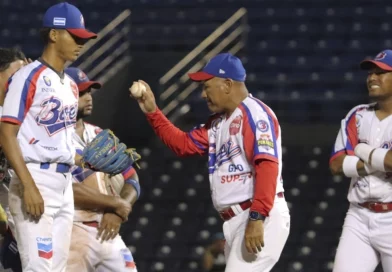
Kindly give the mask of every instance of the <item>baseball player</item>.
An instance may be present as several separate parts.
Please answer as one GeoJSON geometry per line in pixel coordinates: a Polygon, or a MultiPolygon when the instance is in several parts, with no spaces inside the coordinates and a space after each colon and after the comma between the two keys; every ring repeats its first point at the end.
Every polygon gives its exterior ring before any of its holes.
{"type": "Polygon", "coordinates": [[[67,3],[59,3],[49,8],[43,18],[43,28],[41,32],[45,45],[42,57],[19,70],[10,78],[4,104],[0,130],[0,140],[5,154],[12,168],[9,198],[9,208],[16,227],[12,231],[17,241],[22,264],[23,271],[65,271],[69,250],[74,210],[72,185],[70,169],[73,164],[81,159],[75,156],[75,149],[72,141],[75,130],[78,96],[77,85],[63,72],[66,62],[76,60],[84,44],[88,39],[96,37],[96,34],[89,32],[85,29],[82,15],[76,7],[67,3]]]}
{"type": "MultiPolygon", "coordinates": [[[[20,50],[8,48],[0,48],[0,115],[1,117],[2,107],[4,102],[5,92],[6,86],[9,78],[19,69],[25,64],[26,57],[20,50]]],[[[8,167],[8,163],[4,155],[2,150],[0,148],[0,181],[2,184],[0,187],[0,202],[1,206],[0,230],[0,234],[4,235],[7,228],[7,219],[4,212],[3,207],[6,208],[8,207],[8,188],[4,187],[4,182],[9,183],[9,176],[7,171],[8,167]]]]}
{"type": "MultiPolygon", "coordinates": [[[[11,217],[6,215],[5,209],[9,214],[8,205],[8,186],[10,179],[8,171],[9,166],[1,147],[0,150],[0,184],[1,182],[0,191],[0,234],[4,236],[1,245],[1,262],[4,268],[11,268],[15,272],[22,271],[22,270],[18,255],[17,258],[13,258],[17,254],[7,251],[14,246],[11,244],[14,243],[12,235],[8,226],[8,218],[11,225],[13,221],[11,217]]],[[[27,59],[24,54],[20,50],[13,48],[0,48],[0,116],[2,111],[8,79],[19,69],[24,65],[32,62],[31,59],[27,59]]]]}
{"type": "MultiPolygon", "coordinates": [[[[140,195],[140,187],[135,169],[131,165],[123,173],[110,178],[106,174],[83,169],[76,166],[72,170],[74,186],[75,213],[71,239],[70,253],[67,266],[67,271],[96,271],[107,272],[114,271],[119,272],[124,271],[137,271],[132,255],[118,233],[123,220],[127,218],[132,206],[140,195]]],[[[76,68],[68,68],[64,71],[77,83],[79,90],[79,98],[76,131],[74,136],[77,152],[81,153],[85,146],[94,139],[102,129],[86,122],[82,118],[90,116],[93,108],[91,89],[99,89],[102,85],[98,82],[90,81],[84,72],[76,68]]]]}
{"type": "Polygon", "coordinates": [[[206,100],[209,109],[214,113],[205,124],[198,127],[187,133],[174,126],[157,107],[153,93],[147,83],[140,81],[147,89],[137,100],[152,127],[164,143],[179,156],[198,155],[209,154],[208,167],[212,200],[215,207],[224,221],[223,228],[225,239],[226,272],[251,271],[270,271],[279,258],[289,234],[290,217],[288,207],[283,194],[281,140],[281,130],[276,116],[268,106],[248,93],[245,83],[246,72],[240,60],[231,54],[225,53],[212,58],[201,72],[189,74],[191,80],[203,82],[202,98],[206,100]]]}
{"type": "Polygon", "coordinates": [[[369,96],[373,103],[354,107],[342,121],[340,130],[337,137],[330,163],[331,172],[336,175],[343,174],[351,179],[348,195],[350,206],[346,216],[339,244],[337,249],[333,272],[373,272],[381,260],[384,271],[392,271],[392,230],[390,224],[392,220],[392,185],[391,181],[392,163],[392,116],[392,50],[383,50],[374,59],[361,62],[360,68],[368,71],[367,84],[369,96]]]}

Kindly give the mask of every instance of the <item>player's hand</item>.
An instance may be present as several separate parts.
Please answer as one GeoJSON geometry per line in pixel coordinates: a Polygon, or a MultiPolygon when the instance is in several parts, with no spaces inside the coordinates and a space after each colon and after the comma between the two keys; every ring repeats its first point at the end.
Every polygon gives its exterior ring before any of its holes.
{"type": "MultiPolygon", "coordinates": [[[[144,113],[151,113],[156,111],[157,107],[154,94],[153,93],[150,87],[147,83],[142,80],[138,80],[139,83],[143,84],[146,88],[146,90],[141,97],[136,99],[141,109],[144,113]]],[[[130,96],[133,97],[131,93],[130,91],[130,96]]]]}
{"type": "Polygon", "coordinates": [[[40,217],[44,212],[44,201],[36,185],[34,184],[23,188],[23,196],[26,212],[32,216],[36,219],[39,219],[40,217]]]}
{"type": "Polygon", "coordinates": [[[97,239],[101,239],[101,242],[110,240],[115,238],[119,232],[121,226],[122,220],[123,219],[116,214],[112,213],[105,213],[102,218],[100,225],[98,229],[97,239]]]}
{"type": "Polygon", "coordinates": [[[248,220],[248,223],[245,232],[245,245],[248,252],[256,254],[261,251],[264,246],[264,222],[261,220],[248,220]]]}
{"type": "Polygon", "coordinates": [[[121,218],[122,218],[122,221],[125,222],[128,220],[128,216],[131,211],[132,211],[132,207],[131,204],[124,200],[120,197],[115,197],[116,201],[114,212],[116,214],[121,218]]]}

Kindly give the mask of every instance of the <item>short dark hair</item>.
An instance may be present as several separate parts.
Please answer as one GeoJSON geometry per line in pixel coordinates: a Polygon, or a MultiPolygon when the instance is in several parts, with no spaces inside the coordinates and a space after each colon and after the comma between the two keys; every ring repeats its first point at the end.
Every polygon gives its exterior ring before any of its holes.
{"type": "Polygon", "coordinates": [[[25,59],[25,55],[24,54],[20,49],[16,48],[0,48],[0,72],[2,72],[9,68],[10,64],[15,61],[19,60],[23,60],[25,59]]]}
{"type": "Polygon", "coordinates": [[[44,44],[44,46],[48,45],[49,41],[49,34],[51,30],[51,28],[41,28],[39,32],[40,36],[41,39],[44,44]]]}

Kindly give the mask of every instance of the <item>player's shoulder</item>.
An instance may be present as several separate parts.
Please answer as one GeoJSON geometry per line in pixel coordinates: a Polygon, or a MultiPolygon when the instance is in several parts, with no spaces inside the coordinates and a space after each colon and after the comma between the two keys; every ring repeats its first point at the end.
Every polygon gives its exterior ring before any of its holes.
{"type": "Polygon", "coordinates": [[[374,111],[376,103],[370,103],[368,104],[361,104],[354,107],[348,112],[347,117],[348,118],[349,118],[355,114],[360,113],[374,111]]]}
{"type": "Polygon", "coordinates": [[[242,106],[245,110],[245,114],[253,116],[254,115],[258,115],[263,114],[267,116],[270,116],[276,119],[277,118],[275,114],[271,108],[265,103],[249,94],[247,98],[243,100],[241,104],[242,106]]]}
{"type": "Polygon", "coordinates": [[[47,67],[43,65],[43,64],[36,60],[37,61],[35,61],[24,66],[19,69],[13,74],[12,78],[18,78],[18,80],[24,79],[25,80],[29,80],[31,81],[33,77],[37,75],[38,73],[42,73],[42,71],[47,67]]]}
{"type": "Polygon", "coordinates": [[[103,129],[98,126],[95,125],[84,121],[85,129],[86,129],[95,134],[96,135],[100,133],[103,129]]]}

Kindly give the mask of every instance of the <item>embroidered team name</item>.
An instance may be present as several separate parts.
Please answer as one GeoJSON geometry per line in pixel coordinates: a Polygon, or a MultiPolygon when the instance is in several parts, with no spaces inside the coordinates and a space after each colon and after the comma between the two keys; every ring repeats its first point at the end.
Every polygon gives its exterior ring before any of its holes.
{"type": "Polygon", "coordinates": [[[77,108],[77,103],[70,105],[63,106],[63,104],[61,100],[55,97],[52,97],[43,101],[41,104],[42,109],[36,119],[37,125],[44,126],[49,136],[51,136],[70,126],[74,126],[76,122],[77,108]]]}
{"type": "Polygon", "coordinates": [[[228,162],[232,161],[233,158],[241,154],[241,150],[240,146],[236,145],[235,143],[230,140],[229,140],[222,145],[219,151],[216,156],[216,165],[219,166],[228,162]]]}

